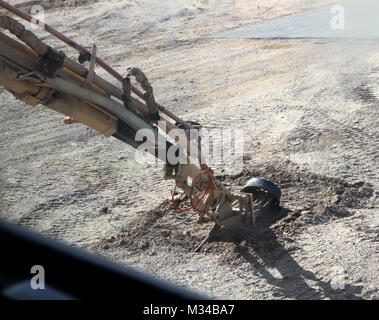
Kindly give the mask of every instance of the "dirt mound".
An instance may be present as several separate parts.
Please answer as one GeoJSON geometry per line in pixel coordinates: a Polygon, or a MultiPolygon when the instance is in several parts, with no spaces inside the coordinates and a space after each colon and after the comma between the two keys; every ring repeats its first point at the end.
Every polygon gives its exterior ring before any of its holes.
{"type": "Polygon", "coordinates": [[[125,228],[117,235],[105,240],[102,244],[105,248],[121,246],[127,248],[132,252],[136,252],[140,250],[145,250],[152,246],[162,246],[166,245],[173,246],[183,246],[187,249],[193,249],[198,242],[209,232],[211,225],[200,225],[196,224],[197,214],[185,212],[179,212],[172,208],[171,201],[166,200],[156,208],[143,214],[130,225],[125,228]]]}
{"type": "Polygon", "coordinates": [[[204,246],[205,251],[219,254],[219,262],[234,265],[239,265],[244,261],[250,262],[254,256],[264,256],[263,260],[273,261],[297,249],[292,243],[291,236],[301,232],[307,225],[324,223],[331,220],[345,217],[353,214],[353,209],[361,208],[369,206],[374,194],[372,186],[364,182],[359,182],[351,184],[341,179],[324,176],[305,171],[299,171],[294,165],[284,168],[268,166],[264,168],[244,170],[240,175],[219,177],[222,181],[239,186],[243,186],[247,180],[253,177],[264,177],[274,182],[280,186],[282,192],[281,207],[268,210],[258,218],[256,225],[252,227],[250,232],[233,239],[224,240],[222,235],[215,241],[204,246]]]}
{"type": "MultiPolygon", "coordinates": [[[[215,254],[219,256],[219,262],[238,266],[243,260],[249,260],[249,256],[259,253],[265,255],[265,259],[277,259],[296,248],[291,245],[291,236],[302,230],[306,225],[323,223],[332,219],[338,219],[354,214],[351,209],[367,207],[374,193],[371,185],[364,182],[350,184],[341,179],[327,177],[309,172],[299,170],[292,164],[287,163],[286,167],[279,167],[270,166],[246,169],[236,176],[220,176],[216,177],[233,190],[239,190],[251,177],[264,177],[278,184],[282,191],[281,208],[268,208],[257,220],[257,223],[244,233],[236,235],[220,232],[216,234],[212,242],[205,244],[202,251],[207,254],[215,254]]],[[[197,224],[197,214],[186,212],[179,212],[173,209],[170,201],[166,200],[156,208],[145,213],[125,228],[117,235],[102,241],[100,245],[105,249],[113,248],[122,246],[132,253],[137,253],[142,250],[147,251],[154,255],[158,247],[180,247],[184,250],[192,251],[209,232],[214,224],[197,224]]]]}

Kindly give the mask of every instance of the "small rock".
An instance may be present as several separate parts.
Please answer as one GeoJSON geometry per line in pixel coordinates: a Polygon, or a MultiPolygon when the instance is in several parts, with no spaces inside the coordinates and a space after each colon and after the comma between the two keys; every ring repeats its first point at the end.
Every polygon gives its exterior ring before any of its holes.
{"type": "Polygon", "coordinates": [[[364,185],[364,182],[363,181],[359,181],[353,184],[353,185],[357,187],[360,187],[364,185]]]}
{"type": "Polygon", "coordinates": [[[185,235],[184,234],[179,232],[176,232],[172,234],[172,238],[176,239],[177,240],[183,240],[185,239],[185,235]]]}
{"type": "Polygon", "coordinates": [[[164,230],[161,232],[161,235],[164,237],[169,237],[170,235],[170,231],[164,230]]]}
{"type": "Polygon", "coordinates": [[[335,204],[336,204],[340,203],[341,199],[341,197],[337,195],[336,195],[332,197],[331,202],[335,204]]]}
{"type": "Polygon", "coordinates": [[[108,214],[109,212],[109,210],[107,206],[104,206],[100,211],[101,214],[108,214]]]}
{"type": "Polygon", "coordinates": [[[103,246],[104,251],[105,250],[108,250],[110,248],[109,245],[108,246],[107,244],[103,246]]]}
{"type": "Polygon", "coordinates": [[[343,188],[339,188],[334,192],[338,195],[340,195],[344,193],[344,189],[343,188]]]}
{"type": "Polygon", "coordinates": [[[108,239],[106,239],[107,242],[112,243],[117,239],[113,236],[112,236],[108,239]]]}
{"type": "Polygon", "coordinates": [[[148,241],[143,241],[139,244],[139,248],[145,250],[143,249],[147,249],[149,246],[150,245],[148,241]]]}

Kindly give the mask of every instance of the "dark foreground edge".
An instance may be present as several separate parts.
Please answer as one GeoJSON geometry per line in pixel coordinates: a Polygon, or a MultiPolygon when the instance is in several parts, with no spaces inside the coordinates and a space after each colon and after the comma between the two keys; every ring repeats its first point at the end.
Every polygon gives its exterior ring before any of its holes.
{"type": "Polygon", "coordinates": [[[102,299],[124,299],[131,302],[157,301],[201,300],[206,298],[194,292],[180,288],[167,282],[158,279],[91,254],[77,248],[71,247],[4,221],[0,221],[0,298],[14,300],[33,300],[102,299]],[[35,288],[42,285],[43,289],[35,288]]]}

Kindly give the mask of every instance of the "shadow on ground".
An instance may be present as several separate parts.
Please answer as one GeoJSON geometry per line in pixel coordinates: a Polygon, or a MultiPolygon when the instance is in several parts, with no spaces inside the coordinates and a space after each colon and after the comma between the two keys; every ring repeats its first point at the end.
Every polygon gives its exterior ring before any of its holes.
{"type": "Polygon", "coordinates": [[[275,288],[274,296],[286,298],[305,299],[361,299],[362,286],[345,285],[343,289],[334,290],[331,285],[330,281],[325,281],[320,279],[312,272],[305,269],[292,257],[291,253],[295,248],[291,246],[286,246],[282,239],[279,239],[274,231],[270,228],[278,221],[282,219],[288,214],[289,210],[284,208],[269,208],[257,221],[256,225],[242,233],[231,235],[230,232],[226,234],[220,231],[214,236],[209,244],[220,242],[224,244],[228,243],[233,245],[235,256],[229,252],[229,257],[225,260],[234,259],[239,264],[244,261],[249,263],[254,274],[264,279],[275,288]],[[280,278],[275,277],[270,273],[269,269],[276,269],[282,277],[280,278]],[[306,282],[311,281],[312,287],[306,282]]]}

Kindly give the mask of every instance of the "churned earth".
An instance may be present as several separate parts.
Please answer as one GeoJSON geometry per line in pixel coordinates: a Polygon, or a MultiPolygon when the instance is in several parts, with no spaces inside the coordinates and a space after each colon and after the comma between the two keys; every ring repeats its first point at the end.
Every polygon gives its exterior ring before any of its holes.
{"type": "MultiPolygon", "coordinates": [[[[229,174],[224,164],[211,164],[217,177],[234,190],[238,190],[251,177],[265,177],[275,182],[282,190],[281,209],[267,210],[249,233],[236,237],[221,234],[198,253],[192,251],[212,228],[211,224],[198,224],[195,213],[174,211],[169,200],[174,182],[163,180],[162,164],[137,163],[135,150],[113,138],[107,138],[79,124],[63,126],[63,116],[40,106],[32,108],[17,100],[4,89],[0,89],[0,184],[1,210],[0,217],[65,242],[203,293],[212,298],[239,299],[375,299],[379,297],[378,230],[379,58],[379,43],[375,41],[262,40],[213,38],[219,32],[287,16],[322,6],[333,6],[337,1],[268,0],[264,1],[238,0],[91,1],[9,1],[29,13],[34,4],[45,8],[45,21],[89,49],[96,42],[99,56],[121,73],[126,73],[127,67],[138,66],[145,72],[154,88],[156,100],[182,118],[198,121],[206,128],[243,129],[244,147],[242,173],[229,174]]],[[[34,30],[44,41],[74,58],[78,55],[42,31],[34,30]]],[[[96,73],[111,80],[100,68],[96,73]]]]}

